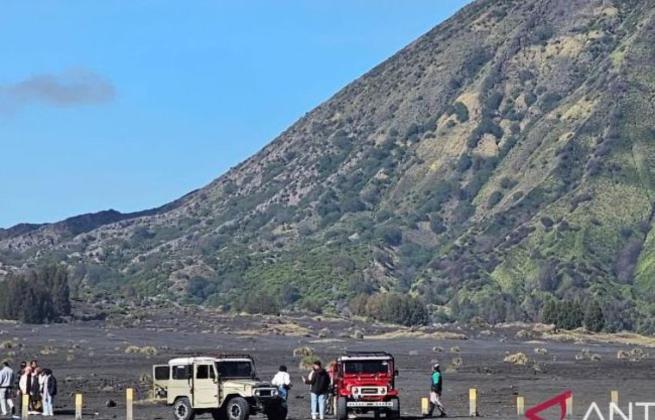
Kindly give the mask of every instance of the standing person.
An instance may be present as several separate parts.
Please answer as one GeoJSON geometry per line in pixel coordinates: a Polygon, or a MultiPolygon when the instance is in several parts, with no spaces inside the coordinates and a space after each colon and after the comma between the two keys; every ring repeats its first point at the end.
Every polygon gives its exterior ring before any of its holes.
{"type": "Polygon", "coordinates": [[[337,360],[332,360],[328,365],[326,370],[330,378],[330,385],[327,397],[326,398],[326,408],[325,410],[327,415],[334,415],[335,413],[336,400],[335,399],[335,389],[334,385],[335,381],[335,377],[337,373],[337,360]]]}
{"type": "Polygon", "coordinates": [[[429,412],[428,416],[432,416],[434,411],[435,407],[440,411],[440,417],[445,417],[447,416],[445,408],[441,402],[441,398],[443,387],[443,376],[442,376],[439,363],[436,363],[433,367],[433,371],[431,377],[430,400],[429,412]]]}
{"type": "Polygon", "coordinates": [[[6,360],[0,370],[0,410],[3,416],[5,416],[9,414],[13,416],[15,413],[14,403],[12,397],[12,389],[14,385],[15,379],[13,370],[10,368],[9,364],[6,360]],[[6,409],[9,408],[9,411],[6,409]]]}
{"type": "MultiPolygon", "coordinates": [[[[25,366],[20,377],[19,382],[19,389],[21,397],[21,415],[23,410],[22,401],[22,395],[30,395],[31,384],[32,372],[31,367],[25,366]]],[[[29,412],[29,403],[27,408],[29,412]]]]}
{"type": "Polygon", "coordinates": [[[41,377],[42,369],[38,367],[34,368],[30,368],[31,372],[29,387],[28,390],[28,394],[30,398],[29,410],[29,414],[41,414],[42,412],[41,389],[42,379],[41,377]]]}
{"type": "Polygon", "coordinates": [[[330,386],[330,378],[326,370],[322,368],[321,362],[317,360],[313,363],[312,370],[307,378],[303,377],[303,381],[307,384],[311,385],[311,400],[311,412],[312,420],[317,420],[317,416],[322,420],[324,420],[325,412],[325,402],[330,386]]]}
{"type": "Polygon", "coordinates": [[[21,361],[19,368],[18,375],[16,375],[15,382],[14,386],[16,390],[16,403],[19,408],[19,412],[22,408],[22,394],[20,386],[20,382],[23,375],[27,366],[27,362],[25,361],[21,361]]]}
{"type": "Polygon", "coordinates": [[[291,380],[290,376],[287,371],[287,367],[285,365],[281,365],[278,371],[271,381],[272,385],[278,388],[279,395],[281,399],[281,419],[284,420],[286,419],[288,412],[288,393],[291,387],[291,380]]]}
{"type": "Polygon", "coordinates": [[[43,416],[53,416],[53,410],[54,398],[57,394],[57,382],[50,369],[44,369],[43,372],[42,398],[43,404],[43,416]]]}

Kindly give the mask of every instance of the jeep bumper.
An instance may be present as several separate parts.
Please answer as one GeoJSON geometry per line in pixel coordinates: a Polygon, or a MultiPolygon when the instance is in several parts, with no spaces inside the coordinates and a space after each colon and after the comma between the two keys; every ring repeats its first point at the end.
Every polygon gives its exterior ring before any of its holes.
{"type": "Polygon", "coordinates": [[[393,408],[393,401],[348,401],[345,405],[349,408],[393,408]]]}

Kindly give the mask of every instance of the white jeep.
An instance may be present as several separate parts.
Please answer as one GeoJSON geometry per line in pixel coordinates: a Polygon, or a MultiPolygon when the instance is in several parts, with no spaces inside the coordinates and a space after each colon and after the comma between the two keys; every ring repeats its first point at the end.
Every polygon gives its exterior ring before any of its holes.
{"type": "Polygon", "coordinates": [[[198,414],[211,413],[214,419],[229,420],[247,420],[251,414],[265,413],[269,420],[279,420],[281,413],[281,400],[278,396],[278,390],[269,384],[262,382],[256,377],[254,361],[249,355],[223,355],[216,357],[187,357],[171,359],[166,365],[153,365],[153,386],[154,398],[163,401],[173,407],[175,420],[192,420],[198,414]]]}

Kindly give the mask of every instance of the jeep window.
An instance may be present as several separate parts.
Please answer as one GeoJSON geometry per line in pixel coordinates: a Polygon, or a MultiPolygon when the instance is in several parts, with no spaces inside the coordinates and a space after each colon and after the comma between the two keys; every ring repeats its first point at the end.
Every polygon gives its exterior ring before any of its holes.
{"type": "Polygon", "coordinates": [[[216,367],[220,377],[223,378],[253,378],[255,374],[252,363],[249,361],[222,361],[216,363],[216,367]]]}
{"type": "Polygon", "coordinates": [[[358,361],[349,361],[344,363],[344,373],[349,374],[389,374],[389,362],[386,360],[360,360],[358,361]]]}
{"type": "Polygon", "coordinates": [[[165,365],[167,366],[156,366],[154,370],[155,378],[155,380],[165,380],[170,379],[170,370],[169,366],[165,365]]]}
{"type": "Polygon", "coordinates": [[[178,366],[174,366],[173,369],[173,379],[178,380],[186,380],[190,378],[191,378],[192,372],[192,366],[190,365],[180,365],[178,366]]]}
{"type": "Polygon", "coordinates": [[[210,365],[198,365],[196,369],[196,379],[209,379],[210,375],[210,365]]]}

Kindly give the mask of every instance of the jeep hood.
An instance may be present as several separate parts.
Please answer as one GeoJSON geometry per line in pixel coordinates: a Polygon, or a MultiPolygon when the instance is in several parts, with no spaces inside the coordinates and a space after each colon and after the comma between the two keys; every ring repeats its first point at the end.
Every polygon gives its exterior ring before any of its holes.
{"type": "Polygon", "coordinates": [[[344,375],[343,380],[344,383],[349,385],[356,386],[386,386],[390,384],[392,380],[392,377],[388,375],[378,375],[356,374],[351,375],[344,375]]]}
{"type": "Polygon", "coordinates": [[[252,388],[266,386],[271,386],[270,383],[258,380],[252,379],[247,379],[226,379],[225,382],[231,386],[242,386],[248,388],[252,388]]]}

